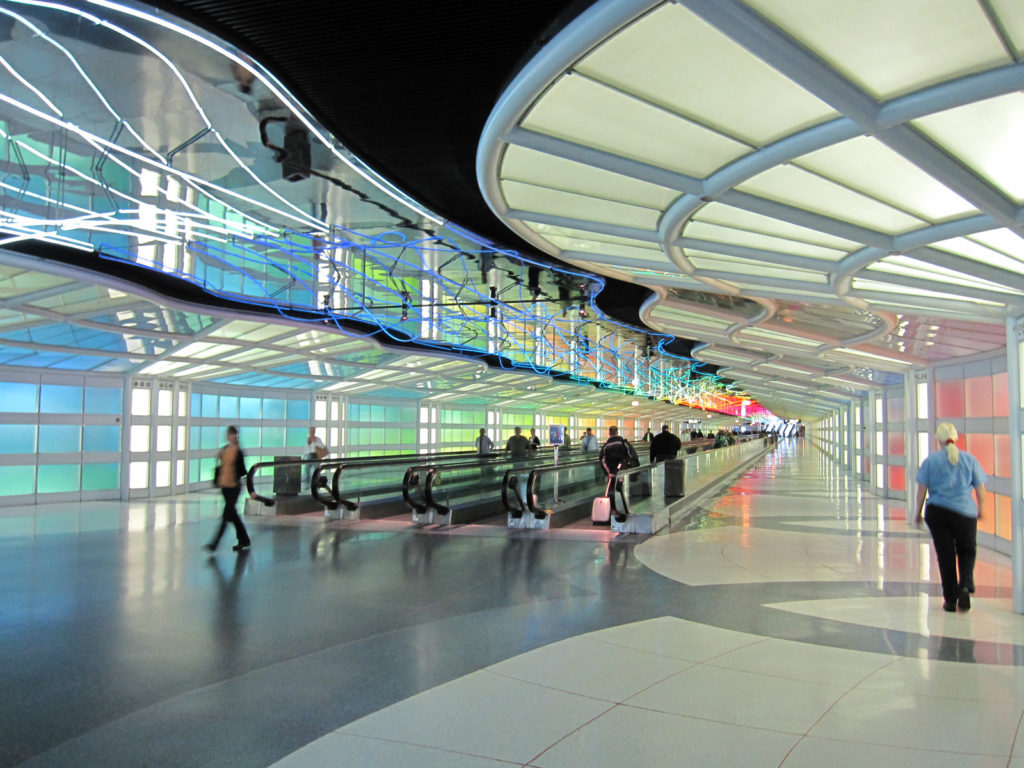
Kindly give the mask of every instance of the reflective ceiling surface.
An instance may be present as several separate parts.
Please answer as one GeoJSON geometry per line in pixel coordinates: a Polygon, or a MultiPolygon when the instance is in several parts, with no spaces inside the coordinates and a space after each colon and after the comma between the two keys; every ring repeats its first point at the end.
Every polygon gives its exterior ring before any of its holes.
{"type": "Polygon", "coordinates": [[[1005,318],[1024,307],[1024,4],[1007,0],[750,0],[608,1],[586,10],[527,64],[496,105],[478,148],[478,178],[491,209],[519,235],[551,255],[599,273],[649,286],[658,295],[643,306],[642,317],[652,328],[701,340],[693,356],[712,363],[779,415],[811,418],[872,387],[898,384],[912,367],[999,348],[1006,344],[1005,318]]]}

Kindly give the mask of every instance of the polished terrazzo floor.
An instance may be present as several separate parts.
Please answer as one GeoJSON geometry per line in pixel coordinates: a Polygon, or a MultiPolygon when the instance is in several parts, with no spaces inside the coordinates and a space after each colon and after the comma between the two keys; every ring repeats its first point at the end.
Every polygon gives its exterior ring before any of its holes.
{"type": "Polygon", "coordinates": [[[1010,561],[985,549],[980,553],[973,610],[944,614],[927,534],[906,526],[904,505],[876,499],[805,441],[785,443],[678,531],[654,537],[484,530],[469,526],[430,533],[401,526],[250,520],[254,551],[205,558],[199,550],[213,522],[200,513],[171,517],[168,527],[0,538],[0,638],[6,662],[0,668],[0,765],[79,766],[534,766],[545,768],[604,765],[680,766],[1024,766],[1024,618],[1010,611],[1010,561]]]}

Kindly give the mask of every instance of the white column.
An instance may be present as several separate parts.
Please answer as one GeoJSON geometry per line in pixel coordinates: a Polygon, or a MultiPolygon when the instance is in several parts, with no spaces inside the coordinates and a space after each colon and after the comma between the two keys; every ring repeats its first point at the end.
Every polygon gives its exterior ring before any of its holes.
{"type": "Polygon", "coordinates": [[[1008,422],[1010,442],[1012,528],[1011,533],[1013,610],[1018,613],[1024,614],[1024,543],[1022,536],[1023,519],[1022,496],[1024,489],[1024,474],[1022,470],[1022,450],[1021,441],[1022,429],[1021,406],[1021,345],[1024,340],[1024,318],[1007,318],[1007,367],[1009,410],[1008,422]]]}

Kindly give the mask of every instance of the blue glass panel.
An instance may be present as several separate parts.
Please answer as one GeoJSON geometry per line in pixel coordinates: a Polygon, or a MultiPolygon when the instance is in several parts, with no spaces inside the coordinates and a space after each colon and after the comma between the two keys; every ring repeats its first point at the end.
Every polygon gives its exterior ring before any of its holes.
{"type": "Polygon", "coordinates": [[[197,393],[192,393],[191,396],[190,411],[190,415],[194,417],[201,417],[201,396],[197,393]]]}
{"type": "Polygon", "coordinates": [[[309,400],[289,400],[287,403],[287,418],[290,420],[295,420],[310,421],[310,404],[309,400]]]}
{"type": "Polygon", "coordinates": [[[9,454],[32,454],[36,452],[36,424],[0,424],[0,453],[9,454]]]}
{"type": "Polygon", "coordinates": [[[262,438],[260,444],[263,449],[272,448],[280,448],[285,446],[285,429],[280,427],[264,427],[262,430],[262,438]]]}
{"type": "Polygon", "coordinates": [[[242,397],[240,400],[240,410],[239,417],[242,419],[257,419],[261,418],[261,402],[259,398],[242,397]]]}
{"type": "Polygon", "coordinates": [[[80,480],[81,468],[79,464],[65,464],[61,465],[39,465],[38,470],[38,493],[48,493],[71,492],[80,490],[80,480]]]}
{"type": "Polygon", "coordinates": [[[83,452],[116,452],[120,451],[121,426],[117,425],[84,425],[83,430],[83,452]]]}
{"type": "Polygon", "coordinates": [[[31,494],[35,492],[35,466],[0,466],[0,496],[31,494]]]}
{"type": "Polygon", "coordinates": [[[263,401],[263,419],[267,420],[276,419],[285,419],[285,401],[282,399],[266,398],[263,401]]]}
{"type": "Polygon", "coordinates": [[[38,402],[38,385],[29,383],[3,382],[0,386],[0,409],[6,412],[23,413],[36,413],[38,402]]]}
{"type": "Polygon", "coordinates": [[[60,425],[44,424],[39,427],[38,449],[40,453],[75,453],[81,451],[81,433],[82,427],[78,425],[60,425]]]}
{"type": "Polygon", "coordinates": [[[207,418],[215,418],[218,416],[217,401],[217,396],[210,394],[202,394],[202,407],[201,414],[193,414],[193,416],[198,415],[207,418]]]}
{"type": "Polygon", "coordinates": [[[81,414],[83,409],[83,387],[78,386],[56,385],[43,384],[40,388],[40,413],[68,413],[81,414]]]}
{"type": "Polygon", "coordinates": [[[201,450],[200,428],[196,426],[192,426],[189,430],[189,450],[201,450]]]}
{"type": "Polygon", "coordinates": [[[235,421],[238,419],[239,409],[239,398],[235,396],[221,396],[219,399],[219,410],[218,414],[220,418],[235,421]]]}
{"type": "Polygon", "coordinates": [[[203,450],[210,450],[219,448],[221,444],[221,428],[214,426],[201,427],[202,433],[201,444],[200,448],[203,450]]]}
{"type": "Polygon", "coordinates": [[[118,388],[85,387],[85,414],[102,414],[107,415],[118,414],[122,412],[122,390],[118,388]]]}
{"type": "Polygon", "coordinates": [[[90,463],[82,465],[82,476],[81,485],[83,491],[114,490],[120,488],[120,465],[114,461],[113,463],[90,463]]]}

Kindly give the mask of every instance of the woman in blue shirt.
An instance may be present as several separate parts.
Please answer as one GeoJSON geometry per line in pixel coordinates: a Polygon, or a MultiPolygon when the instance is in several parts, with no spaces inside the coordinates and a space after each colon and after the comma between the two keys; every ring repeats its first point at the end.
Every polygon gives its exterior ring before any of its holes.
{"type": "Polygon", "coordinates": [[[916,476],[918,487],[915,524],[920,527],[922,519],[928,524],[936,552],[944,598],[943,609],[952,613],[959,607],[965,611],[970,609],[970,593],[974,592],[973,568],[975,563],[977,523],[983,514],[986,476],[975,457],[959,450],[955,444],[958,436],[956,428],[951,423],[942,423],[937,427],[935,436],[939,449],[924,460],[916,476]],[[977,505],[972,497],[972,488],[977,498],[977,505]],[[929,504],[923,506],[927,494],[929,504]]]}

